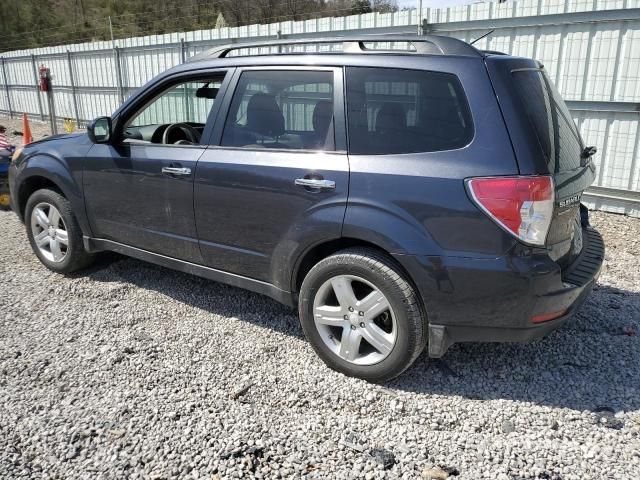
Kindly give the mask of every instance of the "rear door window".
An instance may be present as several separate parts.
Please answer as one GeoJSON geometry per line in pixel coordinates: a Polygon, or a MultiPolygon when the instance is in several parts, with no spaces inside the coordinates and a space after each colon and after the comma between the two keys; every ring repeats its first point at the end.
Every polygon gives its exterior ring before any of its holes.
{"type": "Polygon", "coordinates": [[[349,152],[353,154],[390,154],[441,151],[462,148],[470,142],[473,136],[473,127],[467,101],[458,78],[452,74],[437,72],[384,68],[348,67],[346,73],[348,126],[349,130],[349,152]]]}
{"type": "Polygon", "coordinates": [[[546,159],[550,173],[570,170],[580,167],[583,143],[574,121],[564,101],[544,71],[536,69],[525,69],[512,71],[515,84],[526,113],[541,147],[542,152],[546,159]]]}
{"type": "Polygon", "coordinates": [[[258,71],[243,72],[236,87],[222,137],[222,145],[254,149],[320,150],[331,151],[335,149],[334,132],[333,71],[258,71]]]}

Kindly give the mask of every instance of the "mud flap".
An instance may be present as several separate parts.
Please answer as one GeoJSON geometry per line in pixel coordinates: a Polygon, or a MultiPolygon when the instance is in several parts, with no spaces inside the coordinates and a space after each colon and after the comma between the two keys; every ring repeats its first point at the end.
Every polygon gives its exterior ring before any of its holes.
{"type": "Polygon", "coordinates": [[[428,354],[430,358],[439,358],[443,356],[451,345],[453,343],[447,334],[446,327],[441,325],[429,325],[428,329],[429,333],[428,350],[428,354]]]}

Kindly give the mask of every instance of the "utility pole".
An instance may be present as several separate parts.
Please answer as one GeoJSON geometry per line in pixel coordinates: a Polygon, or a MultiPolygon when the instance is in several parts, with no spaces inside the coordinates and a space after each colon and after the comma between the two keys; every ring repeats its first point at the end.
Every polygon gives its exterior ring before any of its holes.
{"type": "Polygon", "coordinates": [[[423,3],[422,0],[418,0],[417,22],[417,31],[418,35],[422,35],[423,34],[422,13],[422,7],[423,3]]]}
{"type": "Polygon", "coordinates": [[[112,46],[114,57],[115,72],[117,83],[117,87],[119,96],[121,102],[124,102],[124,91],[120,61],[120,54],[119,49],[116,45],[113,33],[113,28],[111,16],[109,16],[109,24],[112,46]]]}
{"type": "Polygon", "coordinates": [[[37,98],[39,112],[41,121],[45,122],[44,121],[44,114],[43,110],[41,97],[39,85],[39,75],[37,66],[36,62],[36,58],[34,54],[31,54],[31,59],[33,72],[34,76],[35,86],[35,90],[37,98]]]}
{"type": "Polygon", "coordinates": [[[113,33],[113,29],[111,16],[109,16],[109,24],[111,40],[112,44],[112,48],[116,49],[115,48],[115,42],[113,33]]]}

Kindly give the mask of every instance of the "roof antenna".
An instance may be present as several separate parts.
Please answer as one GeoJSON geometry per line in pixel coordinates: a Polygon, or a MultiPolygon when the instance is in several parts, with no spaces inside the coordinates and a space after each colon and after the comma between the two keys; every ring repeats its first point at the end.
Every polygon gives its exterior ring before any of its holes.
{"type": "Polygon", "coordinates": [[[493,29],[489,31],[471,42],[470,41],[470,45],[472,45],[482,39],[488,36],[494,32],[496,30],[494,29],[493,29]]]}

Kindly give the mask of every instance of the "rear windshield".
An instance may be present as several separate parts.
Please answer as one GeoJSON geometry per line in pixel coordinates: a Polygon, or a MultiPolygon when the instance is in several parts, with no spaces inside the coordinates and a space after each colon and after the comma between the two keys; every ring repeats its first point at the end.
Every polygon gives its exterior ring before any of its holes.
{"type": "Polygon", "coordinates": [[[573,169],[579,167],[581,163],[581,154],[583,147],[582,140],[569,111],[564,101],[544,71],[536,69],[524,69],[512,71],[515,84],[529,119],[532,125],[548,164],[549,172],[554,173],[573,169]]]}

